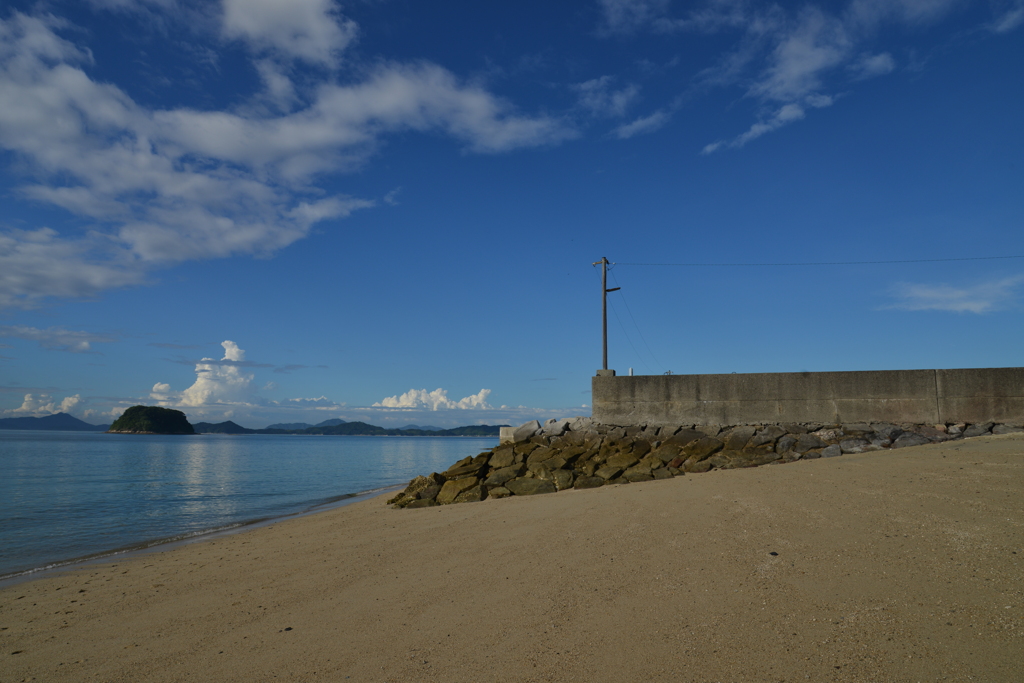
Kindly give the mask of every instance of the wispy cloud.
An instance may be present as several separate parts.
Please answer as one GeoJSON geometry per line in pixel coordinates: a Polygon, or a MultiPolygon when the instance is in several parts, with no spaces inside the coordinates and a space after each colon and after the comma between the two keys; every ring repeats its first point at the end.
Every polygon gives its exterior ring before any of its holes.
{"type": "Polygon", "coordinates": [[[178,350],[193,350],[202,348],[200,345],[187,345],[172,343],[153,342],[148,344],[148,346],[178,350]]]}
{"type": "Polygon", "coordinates": [[[638,97],[640,88],[635,84],[627,84],[617,90],[614,86],[614,77],[606,75],[599,78],[592,79],[572,86],[578,97],[578,105],[593,116],[610,117],[621,117],[625,115],[629,107],[638,97]]]}
{"type": "Polygon", "coordinates": [[[786,125],[805,118],[807,105],[814,108],[821,108],[833,105],[833,98],[823,95],[808,96],[803,103],[791,103],[784,105],[772,113],[768,119],[754,124],[744,133],[729,141],[720,141],[706,145],[702,150],[702,154],[710,154],[725,146],[733,148],[739,148],[767,133],[774,131],[786,125]]]}
{"type": "Polygon", "coordinates": [[[671,113],[666,110],[659,110],[647,116],[638,118],[631,122],[618,127],[613,131],[613,135],[620,139],[628,139],[637,135],[645,134],[653,132],[664,126],[671,118],[671,113]]]}
{"type": "Polygon", "coordinates": [[[983,314],[1005,308],[1016,302],[1018,298],[1018,290],[1024,282],[1024,274],[964,287],[959,287],[942,284],[899,283],[892,288],[892,295],[898,300],[887,308],[914,311],[934,310],[951,312],[983,314]]]}
{"type": "Polygon", "coordinates": [[[81,331],[70,330],[60,327],[54,327],[43,329],[19,325],[17,326],[0,326],[0,338],[12,338],[28,340],[37,342],[42,348],[77,353],[87,353],[92,351],[92,344],[99,343],[112,343],[117,339],[108,335],[102,335],[81,331]]]}
{"type": "Polygon", "coordinates": [[[1024,0],[1014,0],[991,25],[991,30],[997,33],[1008,33],[1024,25],[1024,0]]]}
{"type": "Polygon", "coordinates": [[[885,52],[878,54],[865,54],[847,66],[847,69],[855,80],[864,80],[888,74],[892,72],[896,67],[895,61],[891,54],[885,52]]]}
{"type": "MultiPolygon", "coordinates": [[[[756,103],[759,120],[749,130],[733,138],[705,145],[701,153],[708,154],[724,148],[737,148],[788,123],[805,118],[808,104],[815,98],[835,98],[840,87],[895,72],[897,65],[891,52],[872,49],[881,39],[894,40],[890,27],[909,27],[921,30],[949,16],[967,4],[958,0],[850,0],[842,7],[820,3],[805,4],[791,10],[774,3],[757,3],[747,0],[705,0],[699,3],[672,3],[667,0],[597,0],[601,15],[601,34],[626,37],[646,31],[664,34],[735,34],[736,43],[719,57],[717,64],[699,73],[694,87],[728,87],[741,89],[744,97],[756,103]]],[[[1024,23],[1024,0],[1012,0],[1008,7],[1005,0],[994,7],[997,17],[991,26],[992,31],[1005,33],[1024,23]]],[[[622,126],[623,133],[632,131],[622,126]]]]}

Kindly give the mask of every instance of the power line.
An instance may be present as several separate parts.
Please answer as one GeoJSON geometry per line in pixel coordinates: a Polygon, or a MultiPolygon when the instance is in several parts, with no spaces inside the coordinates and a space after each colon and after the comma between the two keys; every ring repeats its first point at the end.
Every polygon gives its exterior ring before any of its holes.
{"type": "MultiPolygon", "coordinates": [[[[620,291],[620,297],[641,339],[646,347],[648,352],[657,366],[663,367],[654,354],[646,340],[633,315],[624,295],[620,291]]],[[[617,286],[619,284],[613,272],[612,276],[617,286]]]]}
{"type": "Polygon", "coordinates": [[[644,358],[640,355],[628,334],[613,302],[612,305],[612,310],[615,317],[618,322],[623,334],[637,358],[650,373],[651,369],[647,364],[644,358]]]}
{"type": "Polygon", "coordinates": [[[685,267],[777,267],[810,266],[868,265],[889,264],[927,263],[1008,259],[1023,259],[1024,255],[1006,256],[968,257],[953,258],[898,260],[832,262],[799,262],[777,263],[630,263],[616,262],[610,265],[627,266],[662,266],[685,267]]]}

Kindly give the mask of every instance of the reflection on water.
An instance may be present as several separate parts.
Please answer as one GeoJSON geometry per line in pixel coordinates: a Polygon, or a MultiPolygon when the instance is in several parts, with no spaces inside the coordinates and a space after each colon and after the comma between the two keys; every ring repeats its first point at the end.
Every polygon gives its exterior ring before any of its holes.
{"type": "Polygon", "coordinates": [[[344,495],[405,483],[415,475],[444,469],[457,459],[494,447],[497,439],[410,437],[322,437],[279,435],[239,436],[220,435],[184,436],[145,436],[63,432],[0,431],[0,575],[113,549],[257,519],[293,513],[344,495]]]}

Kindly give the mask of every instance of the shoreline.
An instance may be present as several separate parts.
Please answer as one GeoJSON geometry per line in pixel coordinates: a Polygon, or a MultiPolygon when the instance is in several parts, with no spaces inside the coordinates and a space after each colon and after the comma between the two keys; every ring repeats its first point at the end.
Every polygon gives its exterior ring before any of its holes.
{"type": "Polygon", "coordinates": [[[222,681],[532,681],[781,681],[952,680],[1017,681],[1024,645],[1024,435],[1005,435],[755,468],[719,470],[658,481],[410,510],[389,509],[383,496],[164,552],[88,566],[0,589],[0,654],[4,680],[222,681]]]}
{"type": "Polygon", "coordinates": [[[0,575],[0,590],[27,582],[58,575],[64,572],[73,571],[91,565],[118,560],[126,560],[143,555],[168,551],[185,545],[245,532],[284,521],[321,513],[368,499],[401,490],[403,485],[394,485],[351,494],[345,494],[310,504],[306,509],[282,515],[256,518],[167,537],[154,539],[78,557],[55,561],[47,565],[0,575]]]}

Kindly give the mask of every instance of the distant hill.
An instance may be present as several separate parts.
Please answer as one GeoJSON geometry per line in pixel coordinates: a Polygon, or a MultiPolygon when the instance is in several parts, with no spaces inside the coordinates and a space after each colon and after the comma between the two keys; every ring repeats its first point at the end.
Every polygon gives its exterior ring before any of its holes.
{"type": "MultiPolygon", "coordinates": [[[[273,430],[283,430],[287,431],[307,429],[315,425],[311,424],[298,422],[300,423],[277,423],[269,425],[264,429],[273,430]]],[[[209,423],[200,423],[204,425],[209,423]]]]}
{"type": "Polygon", "coordinates": [[[290,431],[301,430],[316,427],[325,427],[336,426],[341,424],[345,424],[346,421],[339,419],[329,419],[314,425],[307,423],[278,423],[267,426],[265,429],[290,431]]]}
{"type": "Polygon", "coordinates": [[[245,428],[231,421],[227,421],[219,423],[198,422],[193,425],[194,429],[197,434],[253,434],[258,432],[256,430],[245,428]]]}
{"type": "Polygon", "coordinates": [[[179,434],[184,435],[195,434],[194,428],[188,421],[184,413],[180,411],[161,407],[136,405],[128,409],[113,423],[108,431],[112,433],[145,434],[179,434]]]}
{"type": "Polygon", "coordinates": [[[444,428],[433,426],[422,426],[411,424],[400,428],[400,429],[405,430],[411,430],[434,431],[444,431],[444,428]]]}
{"type": "Polygon", "coordinates": [[[0,419],[0,429],[39,430],[70,431],[105,431],[109,427],[102,425],[95,425],[87,423],[66,413],[58,413],[42,417],[28,417],[6,418],[0,419]]]}

